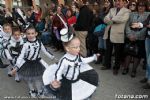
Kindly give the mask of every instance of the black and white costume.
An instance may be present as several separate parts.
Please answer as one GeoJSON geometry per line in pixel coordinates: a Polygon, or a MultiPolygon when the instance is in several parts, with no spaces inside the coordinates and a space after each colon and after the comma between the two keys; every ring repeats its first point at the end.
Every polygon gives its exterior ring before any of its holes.
{"type": "Polygon", "coordinates": [[[98,85],[98,75],[94,69],[86,63],[89,63],[93,61],[93,60],[97,60],[97,59],[96,55],[92,56],[93,57],[84,58],[78,55],[79,56],[75,56],[68,53],[66,53],[60,60],[58,64],[59,65],[54,64],[50,66],[45,71],[43,75],[43,79],[44,85],[48,85],[54,80],[62,81],[61,82],[61,86],[58,95],[61,100],[83,100],[89,97],[93,94],[96,89],[98,85]]]}
{"type": "Polygon", "coordinates": [[[21,51],[22,47],[24,43],[24,41],[21,36],[19,40],[15,40],[12,36],[11,38],[8,42],[8,43],[5,48],[5,52],[7,57],[7,59],[15,61],[13,62],[13,66],[14,65],[16,61],[16,59],[19,55],[21,51]]]}
{"type": "Polygon", "coordinates": [[[53,55],[46,51],[45,47],[43,46],[42,42],[36,39],[33,41],[28,41],[24,44],[20,54],[18,58],[17,57],[17,61],[15,66],[17,67],[15,68],[18,68],[19,77],[27,81],[34,80],[38,80],[39,78],[39,81],[42,77],[42,75],[46,66],[47,66],[43,60],[41,59],[40,55],[40,51],[41,51],[45,54],[51,59],[55,58],[54,57],[53,55]]]}
{"type": "Polygon", "coordinates": [[[0,57],[2,58],[6,58],[6,53],[4,52],[4,48],[6,48],[6,46],[8,43],[10,39],[11,35],[11,33],[6,33],[2,31],[1,33],[0,31],[0,57]]]}
{"type": "MultiPolygon", "coordinates": [[[[14,39],[14,37],[10,37],[12,38],[8,41],[8,43],[4,49],[5,55],[6,53],[6,57],[9,61],[10,60],[11,65],[8,67],[8,76],[11,76],[11,70],[14,66],[16,62],[17,58],[19,55],[21,51],[22,47],[24,43],[24,42],[21,36],[19,36],[21,37],[17,40],[14,39]]],[[[18,73],[16,73],[15,76],[15,80],[19,82],[20,78],[19,80],[18,73]]]]}
{"type": "Polygon", "coordinates": [[[7,42],[8,44],[9,38],[10,40],[11,33],[5,33],[2,28],[1,26],[0,29],[0,68],[5,68],[3,63],[1,59],[2,58],[6,58],[6,53],[4,51],[4,47],[5,49],[7,42]]]}

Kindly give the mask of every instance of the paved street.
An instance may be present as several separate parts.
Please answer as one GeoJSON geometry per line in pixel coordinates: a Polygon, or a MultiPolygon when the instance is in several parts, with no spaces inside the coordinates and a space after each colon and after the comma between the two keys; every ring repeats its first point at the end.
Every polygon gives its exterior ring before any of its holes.
{"type": "MultiPolygon", "coordinates": [[[[115,76],[113,75],[111,70],[100,70],[101,65],[96,65],[93,63],[89,64],[94,67],[98,73],[99,75],[100,81],[100,85],[97,90],[95,94],[93,95],[92,100],[141,100],[141,99],[116,99],[117,95],[120,97],[122,95],[144,95],[149,96],[149,98],[145,99],[142,99],[142,100],[150,100],[150,94],[150,90],[145,90],[141,88],[142,84],[138,81],[141,80],[143,78],[144,74],[144,69],[143,71],[140,65],[138,68],[137,78],[132,78],[131,79],[130,74],[126,75],[125,76],[121,74],[121,69],[118,76],[115,76]]],[[[26,85],[22,80],[21,83],[16,83],[13,77],[8,77],[7,74],[7,69],[0,69],[0,100],[6,100],[9,96],[11,99],[7,99],[8,100],[32,100],[26,97],[29,97],[28,92],[28,90],[26,85]],[[25,99],[20,99],[21,98],[27,98],[25,99]],[[14,97],[15,99],[12,99],[14,97]],[[17,99],[15,98],[19,98],[17,99]]],[[[59,58],[65,53],[61,52],[53,52],[52,48],[50,51],[52,51],[57,58],[59,58]]],[[[54,62],[49,61],[49,59],[43,55],[43,58],[50,64],[54,62]]],[[[36,100],[35,98],[34,100],[36,100]]]]}

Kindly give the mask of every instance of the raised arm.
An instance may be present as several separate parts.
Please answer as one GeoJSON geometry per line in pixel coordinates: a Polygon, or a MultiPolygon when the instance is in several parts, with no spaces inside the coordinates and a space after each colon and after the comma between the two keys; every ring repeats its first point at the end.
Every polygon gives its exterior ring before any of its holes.
{"type": "Polygon", "coordinates": [[[46,49],[43,44],[42,42],[41,44],[41,48],[42,52],[46,55],[51,59],[55,59],[54,58],[53,54],[46,50],[46,49]]]}
{"type": "Polygon", "coordinates": [[[82,62],[85,63],[89,63],[95,60],[97,60],[97,55],[95,53],[93,56],[85,58],[81,57],[82,62]]]}

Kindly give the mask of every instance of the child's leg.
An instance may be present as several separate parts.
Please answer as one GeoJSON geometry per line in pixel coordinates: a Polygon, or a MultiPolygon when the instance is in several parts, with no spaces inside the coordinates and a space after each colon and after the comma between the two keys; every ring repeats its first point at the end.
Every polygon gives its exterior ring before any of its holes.
{"type": "Polygon", "coordinates": [[[29,92],[30,96],[32,97],[36,97],[37,95],[37,93],[35,89],[34,88],[34,81],[30,80],[31,81],[27,81],[28,86],[30,91],[29,92]]]}
{"type": "Polygon", "coordinates": [[[15,80],[16,82],[20,82],[20,79],[18,73],[16,73],[15,76],[15,80]]]}
{"type": "Polygon", "coordinates": [[[31,79],[30,81],[27,81],[28,86],[30,90],[34,90],[35,88],[34,87],[34,83],[31,79]]]}
{"type": "Polygon", "coordinates": [[[39,96],[43,95],[44,93],[43,92],[43,88],[44,86],[42,81],[40,80],[35,80],[35,85],[39,96]]]}
{"type": "Polygon", "coordinates": [[[11,77],[12,77],[11,72],[13,68],[14,67],[10,64],[7,68],[8,72],[8,76],[11,77]]]}

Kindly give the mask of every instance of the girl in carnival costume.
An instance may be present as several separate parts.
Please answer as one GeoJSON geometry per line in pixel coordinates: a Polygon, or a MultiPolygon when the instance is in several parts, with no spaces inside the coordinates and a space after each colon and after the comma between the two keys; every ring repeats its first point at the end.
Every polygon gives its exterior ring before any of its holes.
{"type": "Polygon", "coordinates": [[[27,28],[26,33],[27,40],[25,44],[24,44],[20,54],[16,62],[15,67],[12,71],[13,76],[17,71],[18,73],[20,78],[26,81],[28,85],[29,89],[29,93],[31,97],[42,97],[44,96],[43,91],[43,87],[42,76],[45,68],[43,67],[47,67],[47,64],[41,59],[40,55],[40,51],[41,51],[45,54],[51,59],[54,59],[54,56],[47,51],[43,45],[41,41],[40,41],[36,38],[37,34],[37,33],[35,29],[36,28],[31,27],[27,28]]]}
{"type": "MultiPolygon", "coordinates": [[[[95,60],[97,60],[97,57],[101,55],[99,54],[95,54],[91,57],[84,58],[79,54],[80,48],[80,40],[76,37],[74,37],[72,33],[68,32],[68,28],[66,27],[60,31],[61,37],[61,39],[63,42],[64,47],[66,51],[66,54],[59,60],[58,64],[54,64],[48,67],[45,71],[43,75],[43,80],[44,84],[48,90],[58,98],[61,100],[83,100],[89,98],[95,91],[98,85],[98,75],[96,71],[89,65],[86,63],[89,63],[95,60]]],[[[66,26],[66,25],[63,20],[64,25],[66,26]]]]}

